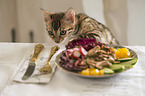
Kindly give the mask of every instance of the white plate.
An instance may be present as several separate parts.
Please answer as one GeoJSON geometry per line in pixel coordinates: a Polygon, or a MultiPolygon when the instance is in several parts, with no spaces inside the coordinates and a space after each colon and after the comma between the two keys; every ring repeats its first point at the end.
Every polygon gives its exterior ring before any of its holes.
{"type": "MultiPolygon", "coordinates": [[[[63,70],[65,72],[69,73],[70,75],[76,75],[76,76],[85,77],[85,78],[106,78],[106,77],[111,77],[111,76],[114,76],[118,74],[123,72],[127,70],[125,70],[121,72],[115,73],[114,74],[104,74],[104,75],[82,75],[83,74],[77,73],[77,72],[70,71],[62,67],[59,63],[59,60],[62,53],[62,52],[56,56],[55,63],[59,69],[63,70]]],[[[132,50],[131,49],[127,48],[130,52],[131,53],[131,58],[138,58],[136,53],[132,50]]],[[[123,48],[123,46],[115,46],[114,48],[123,48]]],[[[135,65],[135,64],[134,64],[135,65]]],[[[128,69],[127,69],[128,70],[128,69]]]]}

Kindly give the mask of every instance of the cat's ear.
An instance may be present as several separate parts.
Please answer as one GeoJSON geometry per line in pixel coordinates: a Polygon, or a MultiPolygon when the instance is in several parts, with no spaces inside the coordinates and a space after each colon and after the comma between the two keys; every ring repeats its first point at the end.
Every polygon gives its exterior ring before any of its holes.
{"type": "Polygon", "coordinates": [[[52,13],[47,11],[41,8],[40,9],[42,12],[43,13],[45,22],[49,22],[51,20],[50,15],[54,13],[52,13]]]}
{"type": "Polygon", "coordinates": [[[70,8],[70,10],[69,8],[65,14],[64,19],[65,22],[70,23],[75,23],[75,12],[73,8],[70,8]]]}

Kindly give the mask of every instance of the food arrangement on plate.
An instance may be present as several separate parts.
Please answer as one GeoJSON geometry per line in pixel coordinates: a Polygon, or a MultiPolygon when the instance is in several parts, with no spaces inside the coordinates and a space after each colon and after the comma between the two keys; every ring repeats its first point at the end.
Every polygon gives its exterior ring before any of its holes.
{"type": "Polygon", "coordinates": [[[105,44],[100,42],[96,42],[96,40],[94,39],[84,38],[82,39],[75,39],[71,41],[66,45],[66,49],[59,54],[56,58],[56,63],[58,66],[59,67],[64,70],[75,75],[86,77],[103,77],[112,76],[118,73],[122,72],[131,68],[133,68],[133,66],[137,61],[137,56],[135,52],[128,48],[120,46],[114,46],[105,44]]]}

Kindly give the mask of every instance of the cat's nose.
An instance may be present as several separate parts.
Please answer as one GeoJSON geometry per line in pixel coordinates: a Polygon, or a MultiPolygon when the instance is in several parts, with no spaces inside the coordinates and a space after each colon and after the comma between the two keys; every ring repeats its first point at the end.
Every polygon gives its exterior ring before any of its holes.
{"type": "Polygon", "coordinates": [[[59,43],[59,41],[57,40],[54,41],[57,43],[59,43]]]}

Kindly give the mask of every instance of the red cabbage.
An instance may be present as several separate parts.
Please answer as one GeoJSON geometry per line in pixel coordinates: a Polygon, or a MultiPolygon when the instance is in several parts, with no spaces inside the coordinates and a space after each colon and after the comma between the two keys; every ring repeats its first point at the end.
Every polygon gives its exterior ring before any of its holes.
{"type": "Polygon", "coordinates": [[[92,38],[82,38],[80,39],[75,39],[71,41],[65,46],[67,48],[65,49],[70,49],[76,47],[77,46],[81,46],[87,51],[88,51],[93,48],[97,46],[97,45],[101,46],[106,44],[100,42],[96,42],[96,40],[92,38]]]}
{"type": "Polygon", "coordinates": [[[78,39],[75,39],[69,42],[66,46],[67,49],[74,48],[76,46],[89,44],[95,42],[96,42],[96,40],[92,38],[82,38],[78,39]]]}

